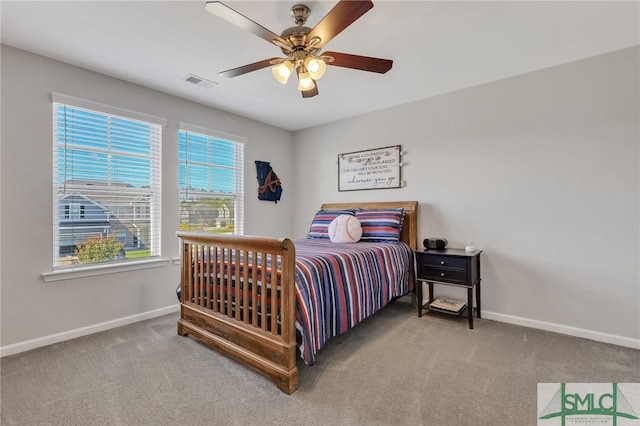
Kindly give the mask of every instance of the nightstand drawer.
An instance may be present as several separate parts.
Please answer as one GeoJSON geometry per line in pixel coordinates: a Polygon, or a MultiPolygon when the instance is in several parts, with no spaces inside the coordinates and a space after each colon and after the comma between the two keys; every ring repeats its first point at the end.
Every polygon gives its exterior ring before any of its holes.
{"type": "Polygon", "coordinates": [[[448,269],[422,265],[418,265],[418,276],[420,279],[437,281],[454,282],[467,285],[468,279],[467,271],[458,269],[448,269]]]}
{"type": "Polygon", "coordinates": [[[418,268],[439,267],[459,269],[466,269],[468,262],[466,258],[448,256],[432,255],[426,256],[421,255],[417,256],[418,260],[418,268]]]}

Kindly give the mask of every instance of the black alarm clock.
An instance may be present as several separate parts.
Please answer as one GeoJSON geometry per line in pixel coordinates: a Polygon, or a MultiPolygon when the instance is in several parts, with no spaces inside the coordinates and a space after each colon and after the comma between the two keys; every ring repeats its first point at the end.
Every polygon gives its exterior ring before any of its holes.
{"type": "Polygon", "coordinates": [[[426,238],[428,239],[424,239],[423,244],[426,249],[443,249],[447,247],[448,242],[446,239],[442,238],[426,238]]]}

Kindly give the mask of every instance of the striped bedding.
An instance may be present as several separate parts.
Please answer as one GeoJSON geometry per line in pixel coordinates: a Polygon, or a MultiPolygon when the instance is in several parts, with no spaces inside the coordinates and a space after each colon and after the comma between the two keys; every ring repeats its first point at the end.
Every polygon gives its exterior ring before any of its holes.
{"type": "MultiPolygon", "coordinates": [[[[415,281],[412,249],[405,243],[364,242],[340,244],[323,239],[302,239],[294,241],[296,252],[296,327],[302,338],[299,348],[303,359],[309,365],[313,365],[317,353],[331,337],[337,336],[352,328],[379,310],[395,298],[414,290],[415,281]]],[[[198,270],[210,276],[205,282],[210,286],[207,292],[206,283],[200,290],[198,295],[194,294],[190,301],[200,305],[200,298],[205,298],[205,304],[211,309],[214,302],[219,310],[233,316],[236,306],[242,310],[244,296],[253,291],[251,282],[236,289],[236,282],[230,277],[241,276],[246,265],[259,265],[263,262],[259,256],[257,261],[232,258],[214,251],[198,255],[198,270]],[[228,277],[226,286],[219,285],[222,271],[228,277]]],[[[267,317],[271,316],[272,289],[267,285],[266,298],[267,317]]],[[[259,284],[256,288],[258,304],[258,315],[260,315],[264,289],[259,284]]],[[[277,267],[277,297],[280,298],[280,275],[277,267]]],[[[271,276],[271,258],[266,261],[267,277],[271,276]]],[[[256,275],[260,279],[263,268],[257,268],[256,275]]],[[[249,266],[249,277],[253,268],[249,266]]],[[[182,299],[178,288],[178,299],[182,299]]],[[[200,274],[194,271],[195,277],[200,274]]]]}
{"type": "Polygon", "coordinates": [[[309,365],[313,365],[317,353],[331,337],[337,336],[352,328],[379,310],[393,299],[413,291],[415,283],[412,252],[409,246],[403,243],[373,243],[361,242],[353,244],[338,244],[325,240],[306,240],[294,240],[296,251],[296,325],[302,336],[301,352],[303,360],[309,365]]]}

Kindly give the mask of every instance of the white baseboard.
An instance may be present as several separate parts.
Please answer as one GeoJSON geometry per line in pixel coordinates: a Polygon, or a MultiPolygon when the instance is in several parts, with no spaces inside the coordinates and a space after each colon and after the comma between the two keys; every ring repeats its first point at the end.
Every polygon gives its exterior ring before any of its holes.
{"type": "MultiPolygon", "coordinates": [[[[172,313],[179,311],[180,304],[170,306],[90,326],[51,335],[39,338],[0,347],[0,357],[12,355],[56,343],[84,336],[122,326],[172,313]]],[[[640,349],[640,339],[636,339],[583,329],[536,320],[482,310],[482,318],[502,322],[569,335],[636,349],[640,349]]]]}
{"type": "Polygon", "coordinates": [[[542,321],[482,310],[482,318],[538,329],[555,332],[568,335],[616,345],[636,349],[640,349],[640,339],[637,339],[605,333],[542,321]]]}
{"type": "Polygon", "coordinates": [[[170,306],[130,316],[76,329],[17,343],[0,347],[0,357],[7,356],[34,349],[68,340],[88,335],[137,322],[161,316],[179,311],[180,305],[176,304],[170,306]]]}

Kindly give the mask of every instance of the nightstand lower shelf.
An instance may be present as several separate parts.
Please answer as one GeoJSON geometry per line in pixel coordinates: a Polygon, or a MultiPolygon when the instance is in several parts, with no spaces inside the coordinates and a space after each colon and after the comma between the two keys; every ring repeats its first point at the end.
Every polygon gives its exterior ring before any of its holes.
{"type": "Polygon", "coordinates": [[[480,251],[468,252],[458,249],[446,249],[442,250],[434,250],[416,251],[417,275],[418,284],[416,294],[418,301],[418,316],[422,317],[423,309],[448,315],[464,316],[465,310],[469,321],[469,328],[474,329],[474,287],[475,289],[475,313],[477,318],[481,318],[481,289],[480,266],[480,251]],[[442,309],[430,309],[430,305],[435,300],[434,293],[434,284],[467,288],[467,306],[459,312],[448,312],[442,309]],[[429,301],[423,305],[423,283],[427,283],[429,287],[429,301]]]}
{"type": "Polygon", "coordinates": [[[434,309],[429,306],[435,299],[433,286],[436,284],[452,285],[447,283],[435,282],[431,282],[424,280],[418,280],[418,286],[417,295],[418,301],[421,301],[423,296],[421,288],[423,282],[429,284],[429,300],[420,307],[418,309],[418,316],[422,317],[424,309],[425,310],[445,315],[460,316],[467,316],[469,321],[469,328],[474,329],[474,317],[473,313],[475,310],[475,316],[479,319],[481,318],[480,303],[481,305],[480,293],[480,281],[472,287],[467,288],[467,306],[459,312],[451,312],[441,309],[434,309]],[[473,287],[475,287],[475,296],[476,302],[474,307],[473,287]]]}

